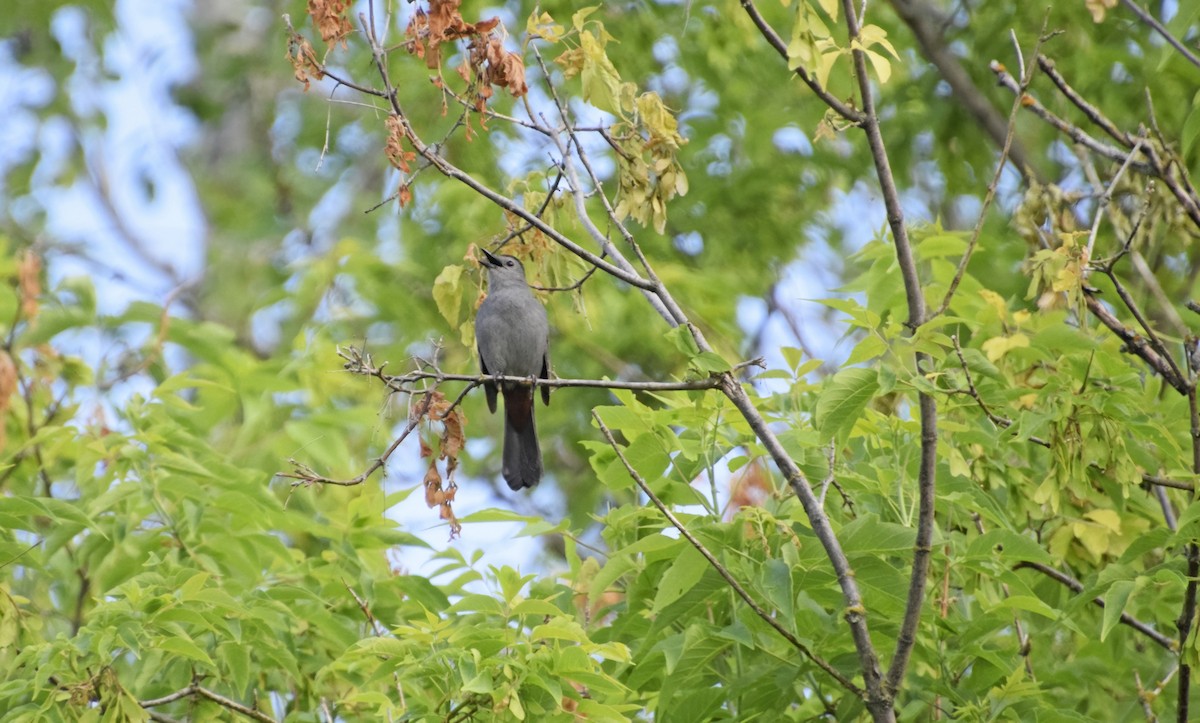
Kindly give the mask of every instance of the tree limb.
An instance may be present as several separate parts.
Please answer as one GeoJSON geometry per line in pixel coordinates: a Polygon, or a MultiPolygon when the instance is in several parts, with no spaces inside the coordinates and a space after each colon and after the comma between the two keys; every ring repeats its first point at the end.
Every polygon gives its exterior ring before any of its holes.
{"type": "MultiPolygon", "coordinates": [[[[1151,626],[1126,613],[1122,613],[1119,619],[1122,623],[1140,632],[1168,651],[1175,652],[1179,649],[1174,641],[1156,630],[1151,626]]],[[[1015,565],[1014,569],[1028,568],[1036,571],[1070,588],[1077,593],[1084,591],[1084,585],[1072,577],[1052,567],[1032,561],[1023,561],[1015,565]]],[[[1095,597],[1091,602],[1102,608],[1106,607],[1105,602],[1101,597],[1095,597]]]]}
{"type": "Polygon", "coordinates": [[[630,476],[656,507],[679,533],[699,552],[730,586],[733,591],[766,623],[823,671],[832,677],[845,689],[861,699],[865,692],[829,663],[814,653],[779,622],[776,617],[760,606],[742,585],[702,542],[692,534],[661,500],[623,454],[612,433],[593,409],[592,417],[630,476]]]}
{"type": "Polygon", "coordinates": [[[146,709],[169,703],[186,697],[195,696],[207,699],[230,710],[252,719],[266,723],[276,723],[275,719],[255,709],[235,701],[203,687],[198,684],[194,683],[192,685],[163,697],[149,700],[139,701],[139,705],[146,709]]]}
{"type": "Polygon", "coordinates": [[[1169,44],[1194,65],[1200,68],[1200,58],[1171,34],[1167,28],[1152,15],[1132,0],[1122,0],[1122,4],[1136,15],[1144,23],[1148,25],[1165,39],[1169,44]]]}
{"type": "MultiPolygon", "coordinates": [[[[937,402],[927,393],[917,392],[921,434],[920,462],[918,476],[918,516],[912,568],[904,615],[898,633],[893,658],[877,700],[867,702],[878,706],[871,711],[877,720],[895,718],[891,708],[896,692],[902,683],[915,642],[928,580],[935,510],[937,446],[937,402]]],[[[896,257],[904,284],[908,313],[906,326],[913,333],[927,320],[924,293],[905,225],[899,194],[884,143],[867,70],[866,54],[859,43],[860,29],[852,0],[842,0],[842,8],[845,15],[855,73],[866,118],[861,126],[866,134],[887,212],[887,220],[893,236],[896,257]]],[[[915,372],[922,375],[932,361],[925,352],[915,351],[914,356],[915,372]]],[[[868,685],[868,694],[876,692],[868,685]]]]}

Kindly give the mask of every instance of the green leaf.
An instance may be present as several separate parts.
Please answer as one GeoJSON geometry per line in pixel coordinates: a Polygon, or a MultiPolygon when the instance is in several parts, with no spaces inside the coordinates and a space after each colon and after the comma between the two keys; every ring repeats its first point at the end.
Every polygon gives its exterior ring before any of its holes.
{"type": "Polygon", "coordinates": [[[208,572],[201,572],[194,575],[181,585],[178,592],[180,600],[187,601],[194,598],[197,594],[204,586],[210,576],[208,572]]]}
{"type": "Polygon", "coordinates": [[[180,635],[160,639],[155,646],[165,652],[175,653],[191,660],[215,667],[214,663],[207,653],[195,644],[191,639],[180,635]]]}
{"type": "Polygon", "coordinates": [[[1120,621],[1121,616],[1125,611],[1136,588],[1136,582],[1132,580],[1120,580],[1112,584],[1104,598],[1105,603],[1100,640],[1104,641],[1110,632],[1120,621]]]}
{"type": "Polygon", "coordinates": [[[462,280],[464,267],[458,264],[445,266],[435,280],[433,286],[432,295],[439,312],[451,328],[457,329],[463,320],[460,316],[463,298],[463,289],[462,280]]]}
{"type": "Polygon", "coordinates": [[[576,643],[584,643],[588,642],[587,634],[579,624],[568,618],[556,618],[545,624],[537,626],[530,633],[531,638],[535,640],[564,640],[576,643]]]}
{"type": "Polygon", "coordinates": [[[665,334],[666,337],[679,352],[689,359],[697,356],[700,352],[695,340],[686,326],[680,325],[671,328],[665,334]]]}
{"type": "Polygon", "coordinates": [[[660,580],[651,610],[652,613],[658,613],[692,589],[700,580],[710,565],[695,548],[690,546],[683,547],[678,556],[660,580]]]}
{"type": "Polygon", "coordinates": [[[1036,597],[1028,595],[1012,595],[1005,598],[992,609],[1016,609],[1035,613],[1046,618],[1056,620],[1060,617],[1060,613],[1055,609],[1036,597]]]}
{"type": "Polygon", "coordinates": [[[792,586],[791,567],[781,559],[773,558],[766,561],[763,572],[762,586],[768,600],[778,613],[784,622],[785,627],[790,627],[789,622],[794,618],[794,601],[795,597],[792,586]]]}
{"type": "Polygon", "coordinates": [[[972,558],[984,560],[994,560],[1007,568],[1020,561],[1030,561],[1053,566],[1055,562],[1052,556],[1035,541],[1024,535],[1006,530],[992,530],[973,540],[967,549],[967,555],[972,558]]]}
{"type": "Polygon", "coordinates": [[[878,375],[875,370],[864,368],[851,368],[839,372],[832,377],[821,393],[815,409],[816,425],[823,441],[847,435],[863,411],[878,389],[878,375]]]}
{"type": "Polygon", "coordinates": [[[726,372],[732,369],[732,366],[719,355],[714,352],[703,352],[691,358],[691,364],[701,372],[710,374],[726,372]]]}
{"type": "Polygon", "coordinates": [[[436,613],[446,609],[450,605],[449,600],[445,594],[431,583],[427,578],[409,575],[401,575],[396,578],[402,591],[411,598],[420,604],[427,610],[436,613]]]}

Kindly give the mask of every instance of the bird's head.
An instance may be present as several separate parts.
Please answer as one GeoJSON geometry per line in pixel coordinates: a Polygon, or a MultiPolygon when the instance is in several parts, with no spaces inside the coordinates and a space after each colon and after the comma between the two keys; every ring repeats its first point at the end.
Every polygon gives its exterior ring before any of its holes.
{"type": "Polygon", "coordinates": [[[525,273],[521,261],[512,256],[494,254],[485,249],[480,249],[484,257],[480,264],[489,271],[489,281],[492,285],[517,282],[525,285],[525,273]]]}

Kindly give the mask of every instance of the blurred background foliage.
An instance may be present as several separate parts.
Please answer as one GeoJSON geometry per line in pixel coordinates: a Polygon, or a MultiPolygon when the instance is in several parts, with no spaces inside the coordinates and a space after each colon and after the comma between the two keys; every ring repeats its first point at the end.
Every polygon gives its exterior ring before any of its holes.
{"type": "MultiPolygon", "coordinates": [[[[407,401],[341,372],[336,346],[361,345],[399,374],[416,355],[451,373],[473,373],[478,362],[463,332],[483,291],[469,252],[506,234],[505,216],[467,188],[423,171],[404,210],[393,200],[401,181],[384,156],[384,110],[326,79],[305,90],[288,68],[286,18],[315,41],[303,2],[10,2],[0,21],[0,90],[9,118],[0,122],[1,323],[9,363],[0,507],[5,611],[0,638],[20,672],[58,661],[42,678],[11,676],[0,697],[31,720],[65,698],[104,715],[143,715],[137,702],[189,686],[198,671],[215,671],[231,697],[259,690],[300,719],[339,694],[347,711],[384,710],[398,662],[416,656],[409,715],[512,709],[517,678],[477,650],[511,649],[538,690],[530,715],[560,714],[563,696],[614,720],[646,705],[645,689],[685,721],[718,715],[724,689],[746,682],[742,712],[786,698],[793,717],[855,714],[813,694],[829,684],[809,674],[781,688],[771,657],[705,677],[720,652],[693,629],[664,649],[647,611],[680,621],[720,597],[726,637],[791,654],[725,596],[711,569],[677,566],[699,592],[670,601],[654,588],[685,550],[648,533],[632,487],[591,426],[591,409],[617,401],[606,391],[567,389],[538,411],[548,478],[536,497],[511,499],[496,483],[498,423],[475,393],[463,402],[469,442],[459,481],[488,491],[457,507],[468,527],[454,544],[413,494],[415,527],[384,517],[420,486],[425,463],[406,445],[384,475],[356,488],[293,488],[273,476],[295,458],[336,478],[357,475],[405,423],[407,401]],[[585,660],[557,645],[547,654],[514,620],[584,620],[574,595],[601,601],[583,544],[616,551],[645,538],[626,581],[626,611],[597,634],[542,632],[584,645],[585,660]],[[471,513],[479,520],[548,518],[528,564],[570,573],[535,580],[521,609],[519,574],[473,556],[471,513]],[[406,640],[366,644],[374,629],[350,589],[372,603],[374,619],[412,621],[406,640]],[[434,614],[452,603],[484,640],[445,639],[434,614]],[[613,672],[630,655],[646,669],[698,666],[697,680],[613,672]],[[442,305],[435,300],[436,278],[454,264],[466,267],[442,305]],[[589,682],[592,698],[554,687],[564,669],[589,682]]],[[[890,621],[902,592],[907,500],[893,490],[915,466],[916,433],[905,416],[906,369],[883,349],[899,342],[902,301],[869,151],[854,132],[824,128],[825,108],[785,67],[736,2],[607,2],[594,15],[613,37],[607,52],[622,80],[659,93],[687,141],[677,156],[690,188],[670,202],[665,229],[636,228],[656,271],[729,362],[765,355],[787,391],[763,384],[764,407],[795,428],[784,438],[816,480],[826,464],[815,432],[806,429],[819,381],[848,358],[883,368],[882,387],[848,449],[845,479],[860,506],[841,522],[887,520],[856,550],[890,621]],[[793,346],[828,366],[800,368],[793,346]]],[[[1170,629],[1182,585],[1163,560],[1126,557],[1135,539],[1159,525],[1157,503],[1133,489],[1141,470],[1187,476],[1188,445],[1181,402],[1121,355],[1115,340],[1075,326],[1067,308],[1038,308],[1026,269],[1040,230],[1085,231],[1095,203],[1086,162],[1047,124],[1019,114],[1012,153],[1028,167],[1005,171],[953,315],[983,396],[1013,405],[1022,434],[1055,440],[1052,457],[1027,446],[992,454],[995,436],[969,399],[951,396],[942,463],[948,498],[943,541],[963,554],[964,592],[1001,606],[996,579],[1023,586],[976,548],[978,514],[995,530],[1035,530],[1052,556],[1094,571],[1119,558],[1124,582],[1164,586],[1134,611],[1170,629]],[[1033,342],[990,354],[984,341],[1020,335],[1033,342]],[[1108,385],[1103,394],[1077,392],[1089,373],[1108,385]],[[1122,523],[1095,512],[1113,499],[1122,523]]],[[[1200,164],[1200,71],[1119,6],[1094,22],[1089,3],[892,2],[868,10],[900,54],[878,94],[888,148],[934,301],[940,300],[996,166],[999,144],[931,59],[938,52],[961,67],[973,96],[1004,122],[1014,99],[987,66],[992,59],[1017,72],[1013,35],[1028,58],[1037,42],[1072,86],[1123,129],[1160,128],[1193,175],[1200,164]],[[937,46],[917,41],[932,26],[937,46]]],[[[794,501],[777,494],[744,526],[729,523],[723,507],[743,498],[715,460],[744,444],[735,468],[756,452],[744,429],[704,426],[731,413],[700,394],[620,400],[644,415],[624,432],[680,433],[681,458],[710,473],[714,493],[683,476],[672,499],[711,506],[695,523],[724,548],[752,547],[736,567],[823,645],[849,647],[811,537],[797,560],[779,528],[799,525],[794,501]]],[[[638,292],[597,274],[577,291],[547,294],[555,372],[564,377],[664,380],[688,374],[688,362],[638,292]]],[[[493,188],[532,200],[553,178],[557,151],[547,139],[496,119],[457,133],[424,64],[395,49],[388,64],[402,104],[427,141],[445,139],[444,155],[493,188]]],[[[1038,697],[1015,680],[1008,616],[993,617],[924,641],[914,669],[922,692],[907,704],[926,715],[944,695],[967,717],[989,718],[1038,697]],[[947,656],[982,661],[965,683],[940,674],[947,656]],[[976,646],[954,650],[954,635],[973,636],[976,646]]],[[[1150,192],[1130,179],[1118,199],[1126,211],[1152,196],[1141,252],[1164,298],[1180,301],[1194,294],[1197,232],[1161,188],[1150,192]]],[[[1138,710],[1127,680],[1110,679],[1121,705],[1089,700],[1065,667],[1044,672],[1045,704],[1104,718],[1138,710]]],[[[586,270],[544,239],[526,235],[537,283],[566,286],[586,270]]],[[[370,49],[356,37],[327,58],[344,75],[373,86],[370,49]]],[[[521,117],[524,101],[550,114],[542,72],[528,53],[528,101],[497,92],[493,109],[521,117]]],[[[519,48],[530,2],[463,6],[469,20],[499,15],[519,48]]],[[[1164,1],[1153,8],[1174,35],[1195,44],[1200,6],[1164,1]]],[[[1039,73],[1029,91],[1071,123],[1088,123],[1039,73]]],[[[1028,580],[1028,606],[1080,607],[1062,588],[1028,580]]],[[[1131,639],[1118,633],[1070,650],[1095,665],[1131,639]]],[[[581,102],[579,79],[551,78],[588,124],[612,120],[581,102]]],[[[800,3],[761,3],[764,17],[788,39],[800,3]]],[[[574,239],[584,236],[569,202],[552,201],[547,218],[574,239]]],[[[1150,303],[1174,342],[1199,329],[1150,303]]],[[[830,76],[835,97],[854,95],[845,57],[830,76]]],[[[959,363],[935,329],[928,338],[948,375],[959,363]]],[[[1157,300],[1146,275],[1130,274],[1127,284],[1141,303],[1157,300]]],[[[538,7],[565,25],[578,5],[546,1],[538,7]]],[[[602,181],[614,180],[613,154],[592,147],[602,181]]],[[[763,490],[775,488],[753,464],[738,471],[763,490]]],[[[1158,659],[1140,668],[1149,681],[1165,674],[1158,659]]],[[[380,4],[406,18],[411,4],[380,4]]],[[[548,64],[562,50],[539,43],[548,64]]]]}

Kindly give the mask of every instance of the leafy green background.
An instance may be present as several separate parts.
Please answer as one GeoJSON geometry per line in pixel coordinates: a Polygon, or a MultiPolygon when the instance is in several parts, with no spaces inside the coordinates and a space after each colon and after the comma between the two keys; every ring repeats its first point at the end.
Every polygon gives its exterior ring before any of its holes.
{"type": "MultiPolygon", "coordinates": [[[[194,136],[176,152],[203,217],[204,268],[174,299],[150,283],[130,305],[112,303],[108,273],[139,258],[89,259],[78,239],[58,238],[52,191],[101,185],[113,109],[80,107],[81,86],[136,80],[136,68],[114,62],[137,4],[14,2],[0,28],[15,65],[40,71],[54,92],[23,108],[38,128],[67,127],[70,142],[50,173],[40,152],[13,153],[0,187],[0,319],[5,442],[0,460],[0,702],[7,720],[205,720],[235,714],[202,694],[144,706],[194,684],[278,720],[349,720],[854,720],[866,710],[761,620],[643,496],[592,424],[592,410],[619,435],[623,452],[686,526],[784,627],[850,679],[860,674],[835,577],[802,509],[736,412],[716,392],[633,394],[569,388],[538,412],[551,492],[458,511],[466,526],[452,542],[432,509],[422,526],[398,524],[396,510],[422,485],[416,451],[359,487],[295,487],[275,475],[296,460],[333,477],[353,477],[384,450],[406,419],[406,406],[374,381],[341,373],[337,345],[364,344],[395,373],[420,354],[450,373],[475,370],[469,323],[482,281],[465,254],[507,232],[505,216],[462,185],[421,173],[410,206],[362,213],[395,192],[399,179],[386,163],[383,113],[328,99],[328,83],[304,92],[288,68],[283,12],[324,52],[299,2],[200,3],[186,10],[196,69],[168,98],[194,120],[194,136]],[[527,565],[482,563],[472,526],[514,520],[544,551],[527,565]],[[81,12],[90,55],[69,54],[51,30],[64,12],[81,12]],[[33,309],[28,251],[45,262],[33,309]]],[[[688,142],[672,153],[688,190],[632,228],[660,277],[716,346],[721,359],[694,355],[633,290],[598,273],[575,292],[546,294],[556,371],[563,377],[667,380],[765,354],[773,365],[751,385],[757,403],[815,486],[832,477],[824,502],[863,592],[875,646],[890,654],[904,609],[916,518],[917,390],[936,395],[941,413],[934,559],[914,657],[897,705],[903,719],[1130,720],[1151,711],[1173,718],[1178,663],[1197,661],[1195,633],[1173,652],[1118,621],[1122,610],[1175,642],[1186,581],[1183,547],[1196,537],[1200,508],[1184,490],[1163,490],[1178,520],[1173,531],[1144,473],[1194,483],[1188,405],[1085,312],[1047,292],[1058,282],[1078,291],[1069,253],[1095,212],[1085,166],[1052,128],[1022,113],[1013,134],[1032,161],[1029,175],[1006,174],[950,311],[909,337],[901,325],[907,312],[867,146],[856,130],[823,127],[824,106],[795,79],[735,2],[606,4],[584,20],[607,31],[613,82],[657,92],[688,142]],[[834,279],[815,299],[799,298],[796,279],[834,279]],[[1078,593],[1028,566],[1051,566],[1083,583],[1078,593]],[[968,393],[967,369],[982,401],[1012,426],[995,425],[968,393]],[[932,355],[934,369],[912,369],[914,348],[932,355]],[[1036,228],[1063,244],[1039,253],[1036,228]]],[[[964,3],[937,3],[944,40],[984,98],[1004,117],[1013,101],[986,67],[993,58],[1016,70],[1010,30],[1029,54],[1043,28],[1059,32],[1041,46],[1076,90],[1127,131],[1152,122],[1192,173],[1200,160],[1199,71],[1120,7],[1095,23],[1084,4],[964,3]]],[[[889,4],[876,3],[867,12],[897,52],[878,97],[891,163],[903,191],[928,302],[942,301],[999,156],[889,4]]],[[[1137,245],[1149,274],[1122,260],[1116,271],[1176,354],[1200,322],[1181,305],[1195,294],[1197,232],[1165,189],[1129,172],[1115,199],[1126,219],[1147,208],[1137,245]]],[[[552,145],[494,118],[449,136],[444,155],[489,185],[538,205],[552,174],[552,145]]],[[[442,138],[453,125],[423,63],[395,50],[387,61],[405,110],[427,139],[442,138]]],[[[586,267],[543,239],[527,238],[534,279],[547,286],[577,281],[586,267]]],[[[824,18],[835,48],[846,36],[822,3],[762,3],[761,12],[788,42],[806,12],[824,18]]],[[[494,445],[471,443],[462,459],[462,485],[495,486],[494,445]]],[[[374,84],[369,49],[356,34],[329,61],[360,82],[374,84]]],[[[495,439],[501,429],[476,393],[463,401],[469,440],[495,439]]],[[[517,49],[533,6],[510,2],[498,10],[462,9],[470,21],[501,12],[517,49]]],[[[1084,126],[1087,121],[1039,75],[1030,90],[1052,110],[1084,126]]],[[[552,202],[545,218],[573,239],[585,238],[570,202],[552,202]]],[[[1194,45],[1199,9],[1182,2],[1167,27],[1194,45]]],[[[849,99],[854,88],[846,56],[831,66],[830,92],[849,99]]],[[[1102,222],[1095,257],[1114,255],[1125,236],[1102,222]]],[[[577,5],[550,1],[539,8],[568,29],[577,5]]],[[[551,81],[571,99],[594,91],[555,70],[551,81]]],[[[548,63],[579,41],[536,42],[548,63]]],[[[607,182],[620,183],[612,153],[595,148],[607,182]]],[[[494,109],[521,116],[522,104],[497,91],[494,109]]],[[[531,86],[544,102],[544,80],[526,51],[531,86]]],[[[1093,274],[1106,302],[1116,304],[1113,283],[1093,274]]],[[[1092,161],[1105,180],[1117,164],[1092,161]]]]}

